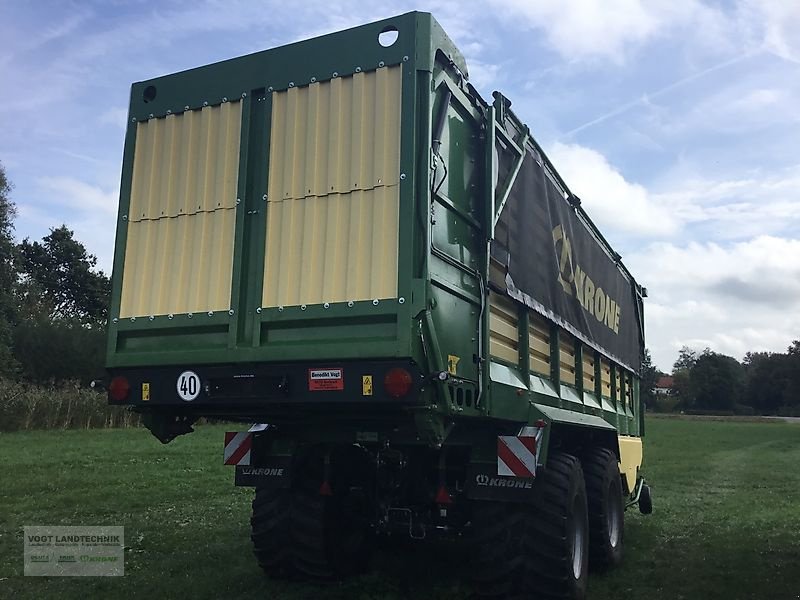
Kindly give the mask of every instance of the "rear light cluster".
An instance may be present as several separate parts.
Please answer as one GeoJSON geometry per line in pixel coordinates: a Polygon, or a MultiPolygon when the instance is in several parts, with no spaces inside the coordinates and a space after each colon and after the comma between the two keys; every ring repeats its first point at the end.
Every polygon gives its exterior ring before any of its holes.
{"type": "Polygon", "coordinates": [[[113,402],[123,402],[128,398],[130,391],[130,384],[126,377],[116,376],[111,381],[108,387],[109,396],[113,402]]]}
{"type": "Polygon", "coordinates": [[[397,367],[387,371],[384,380],[384,388],[388,395],[394,398],[400,398],[406,396],[411,390],[413,384],[413,380],[409,371],[403,368],[397,367]]]}

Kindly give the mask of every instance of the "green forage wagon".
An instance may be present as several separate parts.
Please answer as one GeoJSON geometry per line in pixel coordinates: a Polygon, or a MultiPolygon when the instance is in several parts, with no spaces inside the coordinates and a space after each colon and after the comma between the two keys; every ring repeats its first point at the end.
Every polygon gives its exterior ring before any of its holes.
{"type": "Polygon", "coordinates": [[[339,577],[364,570],[374,537],[389,533],[419,538],[460,535],[470,547],[476,591],[484,595],[584,598],[589,564],[611,567],[622,559],[624,509],[637,503],[644,513],[650,510],[650,492],[641,475],[643,422],[638,376],[644,343],[642,298],[646,295],[594,225],[502,93],[486,101],[469,82],[465,59],[430,14],[413,12],[370,24],[132,85],[122,176],[108,345],[109,402],[132,406],[162,443],[189,432],[199,417],[245,424],[224,437],[224,461],[234,467],[236,484],[255,487],[251,524],[256,561],[271,576],[339,577]]]}

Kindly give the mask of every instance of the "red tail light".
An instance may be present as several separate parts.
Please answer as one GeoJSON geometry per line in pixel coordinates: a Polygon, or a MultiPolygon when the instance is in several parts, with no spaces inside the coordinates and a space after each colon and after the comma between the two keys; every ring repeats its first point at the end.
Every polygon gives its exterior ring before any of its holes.
{"type": "Polygon", "coordinates": [[[116,376],[111,381],[108,388],[110,399],[115,402],[123,402],[128,398],[130,391],[130,385],[126,377],[116,376]]]}
{"type": "Polygon", "coordinates": [[[435,502],[440,505],[445,505],[452,504],[453,501],[445,486],[446,485],[441,484],[438,490],[435,498],[435,502]]]}
{"type": "Polygon", "coordinates": [[[389,395],[395,398],[400,398],[408,394],[411,389],[413,382],[411,374],[405,369],[397,367],[388,371],[384,379],[384,388],[389,395]]]}
{"type": "Polygon", "coordinates": [[[333,494],[332,489],[329,482],[327,480],[322,483],[320,487],[319,494],[323,496],[332,496],[333,494]]]}

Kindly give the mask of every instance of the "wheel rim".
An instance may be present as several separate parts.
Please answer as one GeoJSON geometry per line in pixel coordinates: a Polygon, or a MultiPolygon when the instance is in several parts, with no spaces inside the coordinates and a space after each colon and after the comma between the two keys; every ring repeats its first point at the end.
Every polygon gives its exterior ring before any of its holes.
{"type": "Polygon", "coordinates": [[[584,554],[584,550],[586,535],[584,519],[580,519],[580,504],[576,497],[572,511],[573,515],[572,540],[572,565],[573,575],[576,580],[581,578],[583,572],[584,554]]]}
{"type": "Polygon", "coordinates": [[[608,511],[606,517],[607,525],[607,529],[609,536],[609,543],[612,548],[616,548],[619,542],[621,527],[621,519],[619,507],[619,502],[615,501],[615,491],[612,487],[610,491],[610,497],[612,505],[608,511]]]}

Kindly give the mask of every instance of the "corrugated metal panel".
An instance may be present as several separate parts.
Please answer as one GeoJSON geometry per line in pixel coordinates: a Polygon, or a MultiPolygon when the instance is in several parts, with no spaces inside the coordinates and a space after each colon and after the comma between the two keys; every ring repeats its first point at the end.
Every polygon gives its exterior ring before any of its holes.
{"type": "Polygon", "coordinates": [[[560,372],[560,379],[563,384],[575,385],[576,379],[575,351],[574,338],[562,330],[559,340],[559,352],[560,362],[559,366],[560,372]]]}
{"type": "Polygon", "coordinates": [[[273,94],[267,218],[266,253],[262,305],[266,307],[397,297],[397,285],[401,72],[398,66],[331,80],[273,94]]]}
{"type": "Polygon", "coordinates": [[[135,222],[218,210],[235,208],[238,173],[241,118],[241,102],[237,101],[142,122],[137,127],[129,216],[129,220],[135,222]]]}
{"type": "Polygon", "coordinates": [[[490,355],[514,364],[519,364],[519,341],[517,307],[512,301],[496,294],[490,294],[490,313],[489,317],[490,331],[490,355]]]}
{"type": "Polygon", "coordinates": [[[532,371],[550,377],[550,363],[551,359],[550,350],[550,327],[548,322],[537,314],[529,311],[529,344],[530,366],[532,371]]]}
{"type": "Polygon", "coordinates": [[[120,312],[121,317],[228,310],[230,305],[241,123],[241,102],[230,103],[138,123],[134,160],[120,312]]]}
{"type": "Polygon", "coordinates": [[[611,371],[609,361],[601,358],[601,372],[602,394],[604,397],[611,398],[611,371]]]}
{"type": "Polygon", "coordinates": [[[590,393],[595,393],[595,358],[593,352],[585,348],[583,354],[583,381],[584,391],[590,393]]]}

